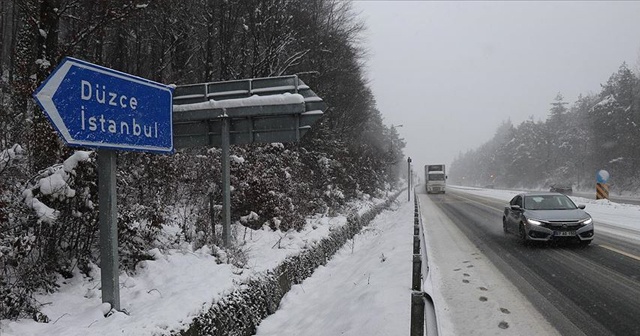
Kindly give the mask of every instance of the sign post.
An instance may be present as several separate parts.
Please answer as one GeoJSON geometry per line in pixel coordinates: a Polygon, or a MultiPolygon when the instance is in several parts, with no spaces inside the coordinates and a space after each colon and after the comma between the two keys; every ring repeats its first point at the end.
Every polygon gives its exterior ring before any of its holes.
{"type": "Polygon", "coordinates": [[[223,221],[223,242],[225,246],[229,247],[231,242],[230,215],[230,146],[229,123],[229,117],[227,116],[225,111],[221,119],[222,123],[221,132],[221,142],[222,156],[221,161],[222,189],[223,207],[222,211],[223,221]]]}
{"type": "Polygon", "coordinates": [[[411,159],[409,156],[407,160],[408,164],[408,201],[410,201],[411,189],[411,159]]]}
{"type": "Polygon", "coordinates": [[[109,302],[113,309],[120,310],[119,281],[119,265],[117,225],[117,205],[116,182],[116,153],[112,150],[98,150],[97,160],[98,172],[99,215],[100,251],[101,282],[102,302],[109,302]]]}
{"type": "Polygon", "coordinates": [[[34,93],[34,97],[59,134],[69,146],[92,147],[97,148],[99,215],[102,294],[102,301],[110,303],[112,309],[120,310],[119,283],[119,266],[117,233],[116,150],[140,151],[164,153],[173,153],[172,114],[172,88],[152,81],[76,59],[67,57],[56,68],[34,93]]]}

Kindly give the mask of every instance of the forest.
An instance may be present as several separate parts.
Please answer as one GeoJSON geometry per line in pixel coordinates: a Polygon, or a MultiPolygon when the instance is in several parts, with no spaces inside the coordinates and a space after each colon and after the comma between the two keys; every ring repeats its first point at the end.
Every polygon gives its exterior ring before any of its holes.
{"type": "MultiPolygon", "coordinates": [[[[298,230],[305,224],[305,217],[314,214],[334,214],[352,199],[381,196],[398,186],[405,143],[394,128],[385,125],[363,71],[367,53],[360,43],[364,27],[348,1],[330,0],[2,0],[0,4],[0,257],[0,319],[27,317],[45,321],[33,293],[55,291],[57,277],[72,277],[75,269],[89,273],[89,264],[98,262],[97,166],[95,152],[90,148],[71,148],[63,143],[31,95],[63,58],[69,56],[165,84],[188,84],[297,74],[330,107],[300,143],[231,146],[231,218],[249,229],[298,230]]],[[[219,224],[221,203],[220,148],[190,148],[166,155],[118,151],[116,174],[120,268],[132,272],[138,262],[153,258],[147,253],[165,224],[179,225],[182,241],[199,246],[220,244],[219,224]]]]}
{"type": "Polygon", "coordinates": [[[532,118],[514,126],[510,120],[504,121],[497,129],[494,137],[477,148],[458,155],[452,164],[449,176],[455,184],[474,186],[489,186],[507,188],[539,188],[548,189],[550,185],[560,183],[573,185],[574,189],[595,190],[596,174],[599,170],[606,170],[612,176],[608,182],[611,193],[624,194],[637,194],[640,190],[640,172],[637,168],[640,162],[640,78],[624,62],[601,87],[601,92],[580,95],[574,103],[566,102],[561,92],[552,100],[546,120],[537,121],[532,118]]]}

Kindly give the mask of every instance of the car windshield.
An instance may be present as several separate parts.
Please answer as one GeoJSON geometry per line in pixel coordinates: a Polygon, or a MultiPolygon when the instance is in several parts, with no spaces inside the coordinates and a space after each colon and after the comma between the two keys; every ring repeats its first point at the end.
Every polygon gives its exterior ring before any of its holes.
{"type": "Polygon", "coordinates": [[[532,196],[528,196],[524,197],[524,208],[528,210],[568,210],[577,208],[575,204],[567,197],[563,195],[536,195],[532,196]]]}

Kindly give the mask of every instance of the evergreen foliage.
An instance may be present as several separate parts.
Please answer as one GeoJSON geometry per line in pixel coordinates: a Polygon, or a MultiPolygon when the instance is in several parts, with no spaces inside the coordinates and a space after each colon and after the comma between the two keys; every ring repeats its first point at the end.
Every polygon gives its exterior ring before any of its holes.
{"type": "Polygon", "coordinates": [[[640,188],[640,173],[636,167],[640,164],[640,79],[623,63],[602,87],[600,94],[581,96],[570,107],[559,92],[552,102],[548,117],[545,121],[526,120],[516,127],[509,121],[500,126],[492,139],[478,148],[459,155],[451,165],[449,177],[457,183],[480,186],[493,185],[509,188],[546,188],[551,184],[561,182],[574,184],[574,188],[593,189],[595,184],[595,173],[602,168],[610,172],[612,178],[609,182],[612,192],[638,192],[640,188]]]}

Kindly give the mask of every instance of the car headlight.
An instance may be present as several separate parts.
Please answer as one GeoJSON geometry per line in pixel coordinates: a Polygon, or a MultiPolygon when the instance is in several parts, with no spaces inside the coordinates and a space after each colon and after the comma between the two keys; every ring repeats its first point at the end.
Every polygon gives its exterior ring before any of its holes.
{"type": "Polygon", "coordinates": [[[529,224],[536,225],[541,225],[542,223],[540,221],[528,218],[527,217],[527,221],[529,224]]]}
{"type": "Polygon", "coordinates": [[[592,218],[588,218],[588,219],[582,221],[582,225],[583,224],[587,225],[592,223],[592,218]]]}

